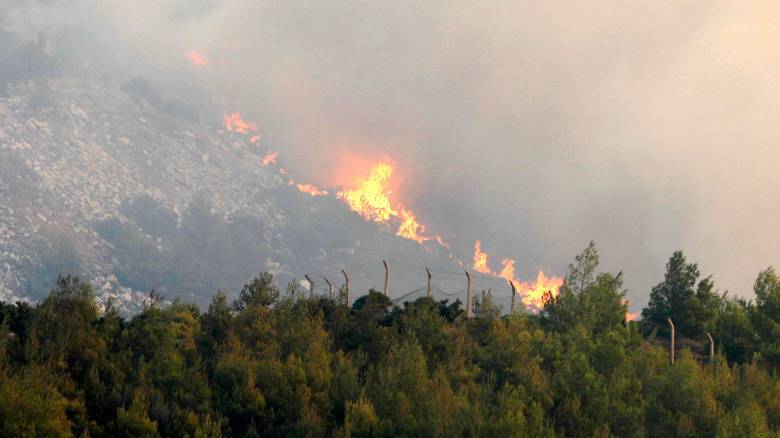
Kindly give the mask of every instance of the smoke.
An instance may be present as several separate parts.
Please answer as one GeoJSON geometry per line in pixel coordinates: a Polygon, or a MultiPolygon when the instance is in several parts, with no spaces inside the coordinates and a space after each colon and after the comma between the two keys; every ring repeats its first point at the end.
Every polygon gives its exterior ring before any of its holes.
{"type": "Polygon", "coordinates": [[[427,226],[448,238],[467,260],[475,238],[498,257],[516,257],[520,275],[529,279],[540,266],[561,275],[574,255],[595,238],[606,269],[624,270],[633,303],[645,303],[650,286],[662,278],[665,261],[674,249],[683,248],[723,288],[747,296],[757,272],[780,259],[780,190],[780,150],[777,146],[777,128],[780,117],[780,59],[776,54],[780,6],[777,2],[625,1],[510,2],[504,1],[363,2],[354,0],[311,2],[141,0],[135,2],[55,1],[8,3],[11,28],[30,37],[45,31],[55,53],[75,71],[110,74],[119,79],[142,76],[167,86],[170,93],[186,94],[203,88],[228,111],[239,111],[257,122],[264,143],[273,145],[294,171],[324,186],[340,182],[344,156],[392,157],[403,181],[403,200],[427,226]],[[189,49],[205,55],[208,65],[195,69],[185,58],[189,49]]]}

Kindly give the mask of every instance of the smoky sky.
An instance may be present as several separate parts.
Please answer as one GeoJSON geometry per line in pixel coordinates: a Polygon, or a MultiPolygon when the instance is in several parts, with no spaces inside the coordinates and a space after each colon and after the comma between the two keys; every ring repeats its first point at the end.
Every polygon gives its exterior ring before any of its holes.
{"type": "Polygon", "coordinates": [[[119,79],[142,75],[167,85],[177,93],[207,92],[222,111],[240,111],[258,123],[264,142],[279,151],[292,173],[326,186],[343,170],[343,155],[394,159],[403,182],[402,201],[417,212],[420,220],[449,239],[465,259],[476,237],[492,254],[495,268],[503,257],[517,258],[519,270],[526,279],[540,267],[561,275],[572,257],[594,239],[600,249],[604,269],[624,272],[633,308],[646,302],[650,287],[663,278],[664,264],[673,251],[681,248],[722,289],[748,297],[757,272],[780,261],[780,147],[780,29],[780,4],[772,1],[741,2],[697,1],[415,1],[369,2],[353,0],[268,2],[244,0],[222,1],[149,0],[145,1],[5,2],[12,28],[31,37],[43,31],[66,68],[91,74],[105,72],[119,79]],[[206,55],[210,65],[195,69],[183,55],[192,48],[206,55]]]}

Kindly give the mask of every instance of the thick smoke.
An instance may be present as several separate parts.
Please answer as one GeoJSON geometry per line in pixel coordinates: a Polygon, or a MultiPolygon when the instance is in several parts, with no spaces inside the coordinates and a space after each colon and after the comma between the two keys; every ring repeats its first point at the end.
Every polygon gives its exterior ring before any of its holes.
{"type": "Polygon", "coordinates": [[[395,159],[404,180],[403,199],[425,223],[448,238],[466,259],[475,237],[500,257],[517,257],[519,271],[527,279],[540,266],[562,275],[568,261],[593,238],[599,244],[606,269],[624,269],[634,306],[645,302],[651,284],[660,280],[666,258],[678,247],[686,251],[724,289],[748,296],[756,272],[780,260],[780,189],[780,148],[776,147],[780,115],[778,2],[677,1],[664,4],[646,1],[487,2],[239,1],[140,0],[135,2],[55,1],[9,3],[6,9],[13,29],[32,38],[45,31],[54,52],[74,71],[109,74],[121,80],[142,75],[181,95],[203,88],[226,110],[239,110],[258,123],[265,142],[280,151],[296,174],[310,176],[321,186],[337,182],[344,154],[395,159]],[[210,65],[198,69],[188,64],[184,53],[192,48],[205,55],[210,65]]]}

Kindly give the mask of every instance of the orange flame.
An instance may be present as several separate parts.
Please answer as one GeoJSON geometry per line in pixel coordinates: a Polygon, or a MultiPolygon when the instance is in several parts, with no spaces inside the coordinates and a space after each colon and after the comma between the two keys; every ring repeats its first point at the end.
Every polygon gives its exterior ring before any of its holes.
{"type": "Polygon", "coordinates": [[[200,53],[197,50],[191,49],[185,53],[185,55],[190,64],[197,67],[203,67],[208,65],[208,61],[205,56],[200,53]]]}
{"type": "Polygon", "coordinates": [[[362,181],[357,189],[337,193],[337,196],[341,199],[354,211],[361,215],[364,219],[379,222],[386,222],[392,217],[398,216],[398,212],[392,207],[387,186],[392,175],[393,168],[390,164],[384,163],[380,163],[371,169],[368,178],[362,181]]]}
{"type": "MultiPolygon", "coordinates": [[[[421,243],[432,239],[421,234],[427,229],[417,221],[415,214],[399,203],[395,203],[391,200],[390,181],[394,170],[393,165],[386,162],[380,162],[371,169],[368,177],[360,182],[357,188],[337,193],[337,197],[343,201],[354,211],[361,215],[364,219],[387,224],[391,222],[399,224],[395,235],[421,243]]],[[[437,241],[443,243],[441,237],[436,236],[437,241]]]]}
{"type": "Polygon", "coordinates": [[[481,273],[492,274],[492,272],[487,265],[487,261],[488,257],[486,253],[482,251],[481,246],[481,241],[477,240],[474,246],[473,269],[476,271],[481,273]]]}
{"type": "Polygon", "coordinates": [[[515,281],[515,261],[511,259],[502,259],[502,269],[498,275],[500,277],[514,283],[515,281]]]}
{"type": "Polygon", "coordinates": [[[251,136],[249,140],[252,144],[256,144],[260,139],[260,136],[256,135],[252,136],[251,136]]]}
{"type": "Polygon", "coordinates": [[[231,114],[225,114],[223,117],[225,126],[228,131],[242,133],[246,134],[250,131],[257,131],[257,125],[253,122],[247,122],[242,119],[240,112],[234,112],[231,114]]]}
{"type": "Polygon", "coordinates": [[[278,157],[278,152],[268,152],[262,159],[262,164],[263,166],[267,166],[271,164],[275,164],[278,157]]]}
{"type": "MultiPolygon", "coordinates": [[[[627,309],[625,317],[626,322],[630,321],[634,321],[638,320],[640,316],[638,312],[629,312],[627,309]]],[[[627,308],[630,304],[630,300],[626,299],[625,298],[622,302],[627,308]]]]}
{"type": "Polygon", "coordinates": [[[500,272],[495,272],[490,269],[488,265],[488,254],[481,249],[481,242],[477,240],[474,246],[474,258],[473,269],[478,272],[502,278],[512,283],[515,287],[516,291],[522,298],[523,303],[530,309],[535,310],[543,308],[549,294],[550,297],[556,297],[559,293],[560,288],[563,284],[563,279],[555,277],[548,278],[542,270],[538,271],[536,283],[527,283],[519,281],[516,276],[515,260],[509,259],[502,259],[502,268],[500,272]]]}
{"type": "Polygon", "coordinates": [[[418,234],[425,231],[425,227],[418,223],[413,213],[401,207],[400,213],[402,220],[402,222],[398,229],[396,235],[402,237],[421,243],[431,239],[418,234]]]}
{"type": "Polygon", "coordinates": [[[297,189],[301,192],[309,194],[312,196],[323,196],[328,194],[327,190],[323,190],[316,186],[311,184],[296,184],[297,189]]]}
{"type": "Polygon", "coordinates": [[[563,284],[563,279],[555,277],[548,278],[542,270],[539,270],[535,283],[521,283],[517,290],[519,294],[523,296],[522,301],[528,308],[537,309],[542,309],[549,298],[558,296],[560,288],[563,284]]]}

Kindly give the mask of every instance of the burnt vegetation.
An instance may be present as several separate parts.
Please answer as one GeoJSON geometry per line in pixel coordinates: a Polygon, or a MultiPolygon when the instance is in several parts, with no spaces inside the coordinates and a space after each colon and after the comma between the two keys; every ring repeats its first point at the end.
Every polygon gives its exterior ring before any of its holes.
{"type": "MultiPolygon", "coordinates": [[[[591,244],[571,265],[562,291],[537,314],[521,312],[502,316],[487,293],[477,294],[473,318],[467,320],[461,303],[422,298],[396,307],[381,293],[371,290],[348,307],[330,297],[311,297],[293,284],[280,291],[271,274],[260,274],[230,296],[218,291],[205,311],[177,300],[169,304],[153,293],[143,311],[127,320],[109,304],[100,310],[90,285],[65,275],[39,304],[7,303],[0,305],[0,436],[521,436],[775,436],[780,428],[780,350],[777,339],[780,328],[780,279],[771,268],[760,273],[755,283],[755,302],[731,298],[716,291],[714,284],[679,252],[670,257],[665,278],[654,287],[640,322],[627,321],[622,275],[599,271],[597,249],[591,244]],[[677,328],[677,361],[669,363],[667,318],[674,317],[677,328]],[[716,343],[714,358],[709,354],[705,334],[712,334],[716,343]]],[[[155,213],[151,218],[161,229],[171,226],[169,217],[155,213]]]]}

